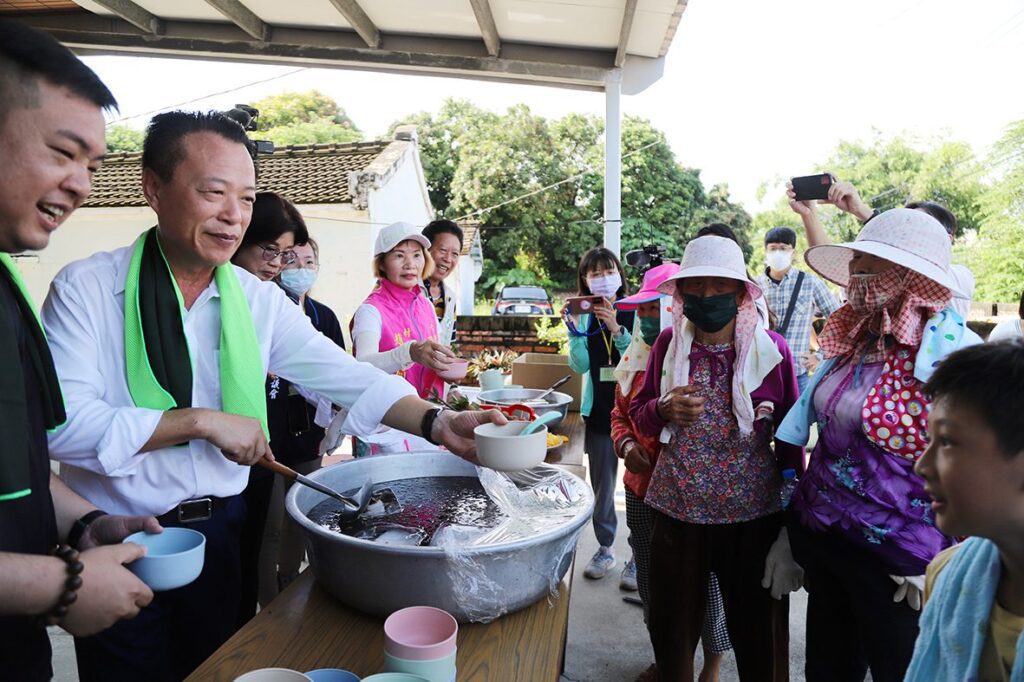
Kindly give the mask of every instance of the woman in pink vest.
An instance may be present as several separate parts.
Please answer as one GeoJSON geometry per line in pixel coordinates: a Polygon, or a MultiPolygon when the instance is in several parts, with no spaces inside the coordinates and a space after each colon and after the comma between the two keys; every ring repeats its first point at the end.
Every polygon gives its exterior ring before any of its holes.
{"type": "MultiPolygon", "coordinates": [[[[436,373],[448,368],[454,356],[451,350],[438,343],[438,324],[433,305],[423,294],[421,284],[432,272],[434,265],[428,251],[431,243],[411,224],[399,222],[383,228],[376,239],[373,265],[378,284],[356,311],[351,328],[354,352],[357,359],[403,377],[415,387],[422,398],[429,398],[433,391],[443,396],[446,384],[436,373]]],[[[385,429],[356,443],[356,456],[437,448],[420,437],[390,429],[385,429]]]]}

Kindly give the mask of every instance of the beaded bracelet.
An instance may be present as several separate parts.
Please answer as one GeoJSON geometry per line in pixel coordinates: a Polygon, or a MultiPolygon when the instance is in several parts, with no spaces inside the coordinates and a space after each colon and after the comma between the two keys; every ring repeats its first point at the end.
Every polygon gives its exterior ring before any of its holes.
{"type": "Polygon", "coordinates": [[[54,607],[37,617],[39,625],[43,627],[57,624],[67,615],[68,609],[77,599],[77,590],[81,587],[83,582],[80,574],[84,569],[84,565],[79,559],[79,552],[69,545],[63,544],[54,548],[50,553],[65,561],[67,577],[64,584],[64,589],[54,607]]]}

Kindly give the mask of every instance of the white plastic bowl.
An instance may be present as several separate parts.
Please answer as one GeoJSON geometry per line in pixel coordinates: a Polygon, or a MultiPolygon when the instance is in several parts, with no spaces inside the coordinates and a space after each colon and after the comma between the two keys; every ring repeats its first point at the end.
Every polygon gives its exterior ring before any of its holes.
{"type": "Polygon", "coordinates": [[[526,436],[518,435],[530,423],[515,421],[505,425],[483,424],[474,429],[477,457],[483,466],[500,471],[514,471],[535,467],[544,461],[547,451],[547,427],[543,426],[533,433],[526,436]]]}

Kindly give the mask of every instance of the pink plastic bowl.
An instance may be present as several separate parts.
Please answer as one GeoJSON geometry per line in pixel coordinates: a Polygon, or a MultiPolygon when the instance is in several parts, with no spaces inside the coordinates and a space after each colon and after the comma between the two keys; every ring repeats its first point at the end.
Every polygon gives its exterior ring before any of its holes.
{"type": "Polygon", "coordinates": [[[437,608],[426,606],[412,606],[395,612],[387,618],[384,625],[385,651],[392,656],[409,660],[432,660],[446,657],[456,650],[458,627],[456,619],[445,611],[437,608]]]}
{"type": "Polygon", "coordinates": [[[437,373],[442,378],[451,381],[456,381],[465,377],[468,371],[468,360],[462,359],[455,359],[450,364],[448,369],[437,373]]]}

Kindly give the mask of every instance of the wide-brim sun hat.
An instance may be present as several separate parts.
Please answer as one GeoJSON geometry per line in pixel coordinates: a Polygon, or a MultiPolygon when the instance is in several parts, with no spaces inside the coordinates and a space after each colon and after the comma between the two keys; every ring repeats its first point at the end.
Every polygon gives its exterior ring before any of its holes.
{"type": "Polygon", "coordinates": [[[955,295],[967,295],[957,288],[955,280],[949,270],[951,255],[951,243],[948,234],[942,224],[925,212],[916,209],[896,208],[884,212],[872,219],[862,228],[855,241],[840,244],[815,246],[805,251],[805,260],[812,269],[826,279],[842,287],[849,286],[849,264],[855,252],[865,253],[885,259],[914,271],[949,289],[955,295]]]}
{"type": "Polygon", "coordinates": [[[639,304],[648,303],[659,299],[664,295],[657,290],[660,284],[677,272],[680,266],[672,262],[668,262],[650,269],[644,274],[643,281],[640,289],[637,293],[619,300],[614,303],[615,308],[625,311],[635,310],[639,304]]]}
{"type": "Polygon", "coordinates": [[[658,291],[667,295],[673,295],[677,286],[675,280],[700,277],[715,277],[733,279],[743,282],[752,300],[762,297],[762,289],[748,277],[744,257],[738,244],[730,239],[713,235],[707,235],[691,240],[686,246],[678,271],[667,279],[658,287],[658,291]]]}
{"type": "Polygon", "coordinates": [[[389,225],[381,230],[375,241],[374,256],[387,253],[404,241],[411,240],[421,244],[425,250],[431,248],[431,241],[421,234],[420,229],[406,222],[397,222],[389,225]]]}

